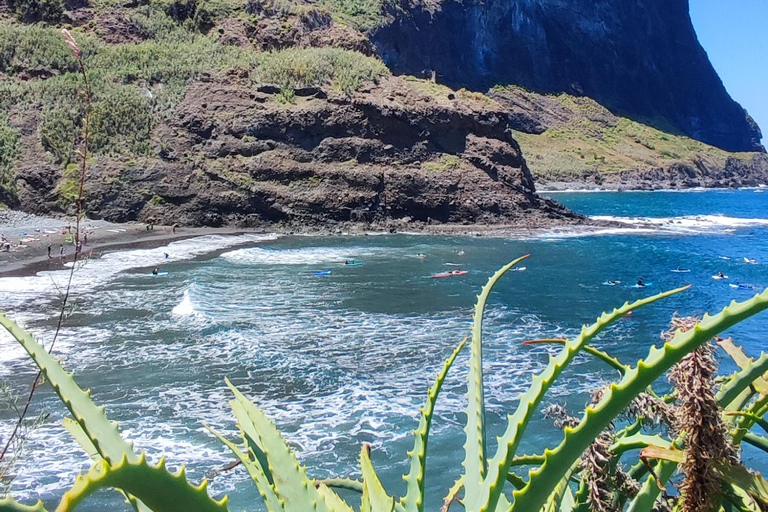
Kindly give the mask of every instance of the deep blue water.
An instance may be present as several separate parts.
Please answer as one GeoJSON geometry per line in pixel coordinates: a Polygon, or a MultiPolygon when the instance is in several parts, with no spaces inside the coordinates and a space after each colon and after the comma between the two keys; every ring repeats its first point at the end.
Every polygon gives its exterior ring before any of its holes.
{"type": "MultiPolygon", "coordinates": [[[[592,236],[543,233],[523,239],[395,235],[343,237],[212,237],[175,243],[166,248],[114,253],[77,271],[73,312],[58,346],[66,366],[121,425],[122,431],[155,460],[165,452],[172,466],[187,462],[195,479],[231,461],[225,449],[201,427],[202,420],[231,436],[235,422],[228,410],[225,375],[272,416],[315,476],[355,475],[361,442],[372,443],[375,463],[390,490],[399,494],[417,412],[436,372],[461,338],[468,333],[476,294],[496,269],[519,255],[531,253],[525,271],[505,275],[492,296],[487,316],[484,347],[490,439],[495,439],[533,372],[543,368],[552,349],[520,345],[527,338],[568,336],[607,309],[661,290],[693,283],[691,291],[638,311],[609,330],[594,343],[629,364],[645,356],[675,311],[686,315],[717,311],[731,301],[749,298],[756,291],[730,288],[729,284],[745,283],[761,290],[768,285],[768,193],[740,191],[551,194],[567,205],[590,216],[606,216],[643,229],[610,228],[592,236]],[[469,270],[466,276],[432,280],[431,274],[457,268],[469,270]],[[168,276],[152,277],[148,270],[160,264],[168,276]],[[654,283],[645,290],[630,287],[639,279],[654,283]],[[332,270],[331,276],[313,277],[314,270],[332,270]],[[364,263],[360,267],[344,267],[349,258],[364,263]],[[602,286],[607,279],[622,281],[619,287],[602,286]],[[676,266],[692,269],[688,274],[670,272],[676,266]],[[727,280],[711,279],[719,271],[729,276],[727,280]]],[[[52,417],[33,435],[28,458],[12,489],[16,495],[53,501],[89,463],[59,425],[64,412],[48,388],[42,388],[35,407],[47,407],[52,417]]],[[[448,486],[460,475],[466,360],[463,353],[446,383],[433,427],[428,509],[436,509],[448,486]]],[[[0,298],[4,307],[45,340],[57,305],[51,281],[62,278],[57,274],[0,280],[0,298]]],[[[574,414],[584,407],[590,391],[616,377],[610,370],[586,356],[578,358],[552,391],[550,401],[567,404],[574,414]]],[[[213,479],[212,490],[231,494],[231,510],[259,510],[258,497],[242,471],[213,479]]],[[[20,350],[5,336],[1,338],[2,375],[23,390],[35,372],[20,350]]],[[[744,323],[729,333],[753,356],[766,349],[767,314],[744,323]]],[[[538,418],[524,443],[524,453],[558,443],[561,432],[538,418]]],[[[104,493],[80,507],[95,512],[120,501],[104,493]]],[[[5,436],[11,423],[5,413],[0,432],[5,436]]],[[[722,372],[732,371],[734,366],[722,357],[722,372]]],[[[754,463],[760,456],[747,449],[744,456],[754,463]]]]}

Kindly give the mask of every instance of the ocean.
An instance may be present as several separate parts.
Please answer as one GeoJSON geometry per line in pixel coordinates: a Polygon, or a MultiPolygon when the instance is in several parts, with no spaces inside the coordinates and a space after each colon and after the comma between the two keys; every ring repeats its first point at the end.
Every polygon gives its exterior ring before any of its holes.
{"type": "MultiPolygon", "coordinates": [[[[184,464],[194,481],[234,460],[204,428],[202,421],[234,439],[235,429],[225,376],[272,417],[314,477],[357,476],[360,443],[371,443],[374,463],[391,493],[402,494],[412,430],[432,380],[452,350],[469,331],[475,297],[495,270],[518,256],[530,253],[524,271],[506,274],[492,295],[486,317],[484,346],[490,446],[534,373],[542,368],[555,347],[521,345],[524,339],[573,335],[607,309],[670,288],[692,283],[692,290],[643,309],[607,330],[593,343],[629,364],[645,356],[675,312],[686,315],[718,311],[732,300],[743,300],[768,286],[768,190],[713,191],[554,193],[550,196],[587,215],[622,223],[590,233],[544,232],[514,239],[409,235],[333,236],[209,236],[175,242],[163,248],[119,251],[87,263],[75,273],[71,313],[55,349],[66,367],[120,425],[123,434],[156,461],[164,453],[172,469],[184,464]],[[435,280],[433,274],[460,268],[468,274],[435,280]],[[644,290],[632,287],[639,278],[650,284],[644,290]],[[152,276],[155,266],[168,274],[152,276]],[[671,272],[678,267],[691,270],[687,273],[671,272]],[[720,271],[729,279],[712,279],[720,271]],[[344,266],[351,259],[362,265],[344,266]]],[[[51,506],[90,463],[60,424],[66,412],[48,386],[37,392],[34,411],[47,410],[51,415],[34,433],[10,491],[21,500],[42,499],[51,506]]],[[[462,429],[467,355],[464,351],[447,379],[432,426],[427,510],[436,510],[449,485],[461,474],[462,429]]],[[[0,280],[0,306],[44,341],[51,341],[64,271],[0,280]]],[[[592,391],[617,376],[590,357],[579,356],[550,393],[548,403],[564,403],[574,415],[583,409],[592,391]]],[[[0,376],[25,393],[36,371],[22,349],[4,332],[0,338],[0,376]]],[[[262,510],[259,498],[242,468],[212,478],[213,494],[230,494],[230,510],[262,510]]],[[[752,356],[766,349],[767,314],[750,320],[728,332],[752,356]]],[[[539,417],[525,438],[521,451],[531,454],[558,443],[562,433],[539,417]]],[[[82,511],[121,510],[121,496],[103,492],[79,506],[82,511]]],[[[11,430],[13,413],[0,410],[0,438],[11,430]]],[[[766,466],[759,453],[746,448],[743,456],[751,463],[766,466]]],[[[735,366],[720,352],[721,372],[732,372],[735,366]]]]}

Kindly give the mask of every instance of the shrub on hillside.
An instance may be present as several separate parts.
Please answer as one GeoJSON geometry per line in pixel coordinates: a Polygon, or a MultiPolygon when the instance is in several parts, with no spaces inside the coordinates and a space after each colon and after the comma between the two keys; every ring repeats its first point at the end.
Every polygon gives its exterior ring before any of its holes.
{"type": "Polygon", "coordinates": [[[135,87],[127,86],[115,86],[104,89],[96,99],[91,116],[91,148],[94,153],[110,154],[130,152],[137,154],[147,153],[149,149],[148,143],[153,125],[152,102],[148,93],[143,93],[135,87]]]}
{"type": "Polygon", "coordinates": [[[65,10],[65,4],[63,0],[10,0],[10,4],[18,20],[27,23],[46,22],[55,23],[60,21],[65,10]]]}
{"type": "Polygon", "coordinates": [[[389,71],[383,63],[375,58],[364,56],[358,52],[334,48],[293,48],[284,50],[266,53],[261,56],[256,78],[263,83],[275,84],[283,90],[283,96],[290,100],[293,90],[306,87],[335,86],[346,94],[350,94],[359,88],[366,81],[370,80],[375,82],[382,76],[390,75],[389,71]]]}
{"type": "Polygon", "coordinates": [[[16,174],[13,168],[18,152],[18,143],[19,135],[18,131],[12,128],[4,117],[0,117],[0,202],[6,204],[14,202],[16,195],[16,174]]]}
{"type": "Polygon", "coordinates": [[[56,29],[37,26],[23,26],[4,24],[0,26],[0,71],[8,73],[14,73],[21,69],[34,70],[50,70],[64,73],[77,71],[77,63],[72,56],[71,52],[64,43],[60,33],[56,29]]]}

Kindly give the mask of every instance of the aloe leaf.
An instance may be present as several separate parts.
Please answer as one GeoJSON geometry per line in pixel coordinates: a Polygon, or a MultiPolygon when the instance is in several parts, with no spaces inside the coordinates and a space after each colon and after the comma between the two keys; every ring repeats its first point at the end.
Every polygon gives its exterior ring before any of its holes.
{"type": "Polygon", "coordinates": [[[413,449],[409,452],[410,460],[410,471],[404,478],[407,488],[406,494],[400,502],[406,512],[424,512],[424,497],[426,462],[429,432],[436,402],[445,378],[459,353],[466,343],[466,337],[459,344],[448,359],[439,373],[433,385],[428,392],[427,402],[420,412],[420,419],[418,427],[414,432],[415,439],[413,449]]]}
{"type": "Polygon", "coordinates": [[[583,452],[600,432],[609,425],[611,421],[627,407],[635,397],[687,354],[694,350],[724,330],[755,314],[768,308],[768,289],[762,293],[743,303],[733,302],[715,316],[706,316],[689,331],[676,333],[672,340],[666,343],[660,348],[652,347],[647,358],[628,371],[618,384],[614,383],[606,391],[602,400],[593,407],[588,407],[585,415],[579,425],[573,428],[566,428],[564,440],[553,450],[545,451],[546,462],[531,473],[528,485],[521,491],[514,491],[515,500],[512,510],[516,512],[538,510],[570,466],[583,452]]]}
{"type": "Polygon", "coordinates": [[[83,430],[79,423],[70,418],[64,418],[62,424],[64,427],[81,447],[90,458],[95,462],[97,462],[103,459],[96,448],[83,430]]]}
{"type": "Polygon", "coordinates": [[[731,376],[721,387],[716,394],[716,398],[726,412],[732,412],[741,408],[746,401],[752,394],[752,386],[756,379],[759,379],[768,369],[768,354],[763,353],[757,360],[748,362],[742,369],[731,376]]]}
{"type": "MultiPolygon", "coordinates": [[[[631,311],[671,295],[687,290],[689,285],[636,301],[631,304],[627,303],[610,313],[603,313],[592,326],[583,326],[580,335],[576,338],[567,342],[561,352],[550,360],[546,368],[539,374],[533,377],[531,386],[526,393],[521,396],[515,413],[508,416],[508,424],[506,430],[499,439],[498,446],[495,454],[488,464],[488,474],[482,485],[482,491],[477,502],[467,503],[467,510],[486,512],[495,510],[498,499],[502,492],[505,478],[525,430],[532,417],[548,390],[564,369],[582,348],[588,344],[596,335],[612,323],[631,311]]],[[[567,471],[574,461],[569,461],[562,466],[562,471],[567,471]]],[[[538,510],[543,504],[526,510],[538,510]]],[[[551,488],[545,491],[547,496],[552,492],[551,488]]],[[[562,472],[558,478],[562,478],[562,472]]]]}
{"type": "Polygon", "coordinates": [[[0,512],[48,512],[41,501],[39,501],[34,505],[31,506],[27,505],[23,505],[17,502],[10,497],[3,498],[0,498],[0,512]]]}
{"type": "Polygon", "coordinates": [[[512,484],[515,489],[522,489],[526,484],[525,480],[517,474],[511,472],[507,474],[506,479],[508,482],[512,484]]]}
{"type": "Polygon", "coordinates": [[[115,465],[111,465],[104,461],[95,463],[88,473],[78,476],[73,487],[64,494],[55,512],[70,512],[80,503],[89,496],[100,489],[111,488],[119,489],[139,499],[154,512],[176,512],[180,511],[211,512],[227,512],[227,498],[217,501],[208,496],[206,490],[208,481],[204,480],[198,487],[193,485],[186,480],[184,465],[176,475],[167,470],[163,458],[156,467],[148,463],[143,453],[136,461],[128,461],[125,457],[115,465]]]}
{"type": "Polygon", "coordinates": [[[743,442],[745,442],[768,453],[768,438],[749,432],[747,432],[743,438],[743,442]]]}
{"type": "Polygon", "coordinates": [[[331,489],[320,481],[317,485],[318,493],[324,498],[330,509],[336,512],[354,512],[354,509],[337,494],[331,489]]]}
{"type": "MultiPolygon", "coordinates": [[[[622,363],[616,358],[605,352],[588,345],[585,345],[582,350],[586,353],[593,356],[599,360],[605,363],[623,375],[628,368],[628,366],[622,363]]],[[[522,343],[525,345],[529,345],[551,343],[564,345],[568,340],[564,338],[549,338],[545,339],[526,340],[522,343]]]]}
{"type": "Polygon", "coordinates": [[[552,494],[547,501],[545,506],[542,510],[542,512],[560,512],[564,510],[572,510],[573,506],[572,496],[570,493],[570,488],[569,481],[574,472],[578,467],[578,463],[576,461],[566,473],[561,481],[556,487],[552,494]],[[570,509],[564,502],[567,495],[571,495],[571,502],[570,509]]]}
{"type": "Polygon", "coordinates": [[[454,501],[458,499],[458,495],[463,487],[464,483],[464,477],[460,476],[454,483],[451,487],[446,495],[443,500],[443,504],[440,509],[440,512],[448,512],[451,505],[454,501]]]}
{"type": "Polygon", "coordinates": [[[739,416],[749,418],[754,424],[758,425],[768,434],[768,421],[757,415],[750,412],[735,411],[737,412],[728,413],[729,416],[739,416]]]}
{"type": "Polygon", "coordinates": [[[240,422],[241,428],[247,432],[246,428],[252,428],[258,440],[258,445],[262,448],[268,462],[268,470],[272,473],[275,491],[283,501],[283,507],[286,512],[308,512],[312,510],[323,512],[331,512],[323,496],[318,493],[314,481],[308,477],[304,468],[300,466],[294,454],[270,419],[258,408],[245,397],[230,381],[225,381],[234,394],[239,405],[246,415],[249,424],[247,427],[240,422]]]}
{"type": "MultiPolygon", "coordinates": [[[[742,370],[748,367],[754,360],[746,355],[741,347],[736,346],[731,338],[727,338],[717,341],[718,345],[727,353],[742,370]]],[[[763,395],[768,394],[768,380],[762,376],[754,379],[753,386],[757,392],[763,395]]]]}
{"type": "Polygon", "coordinates": [[[751,474],[744,466],[730,464],[718,471],[725,481],[742,489],[760,504],[762,510],[768,506],[768,482],[762,478],[761,474],[751,474]]]}
{"type": "Polygon", "coordinates": [[[232,400],[229,402],[238,422],[237,424],[240,429],[242,438],[247,445],[260,467],[270,485],[274,485],[274,479],[265,453],[260,443],[259,436],[256,427],[249,417],[244,405],[238,400],[232,400]]]}
{"type": "Polygon", "coordinates": [[[620,455],[627,451],[637,449],[642,449],[648,446],[659,446],[663,448],[670,448],[672,443],[658,435],[650,435],[638,433],[617,440],[609,449],[610,452],[615,455],[620,455]]]}
{"type": "Polygon", "coordinates": [[[464,470],[465,506],[476,502],[480,499],[481,485],[486,473],[485,463],[486,437],[484,421],[485,415],[482,358],[482,326],[484,310],[490,294],[497,281],[509,270],[531,255],[524,255],[503,267],[492,276],[482,290],[478,298],[475,308],[472,331],[471,352],[469,364],[467,397],[468,403],[466,411],[467,421],[465,429],[466,440],[464,446],[465,457],[462,463],[464,470]]]}
{"type": "Polygon", "coordinates": [[[747,432],[749,432],[754,425],[753,417],[762,418],[768,411],[768,395],[762,395],[756,399],[745,412],[749,414],[743,415],[737,420],[734,428],[732,431],[732,440],[734,444],[739,444],[747,432]]]}
{"type": "Polygon", "coordinates": [[[90,392],[83,391],[76,383],[71,374],[65,372],[58,361],[47,352],[41,344],[36,341],[32,335],[2,313],[0,313],[0,322],[23,347],[34,361],[79,425],[99,454],[107,461],[120,461],[124,456],[130,461],[138,461],[138,456],[134,453],[132,445],[121,438],[116,425],[108,420],[105,415],[105,408],[96,406],[90,396],[90,392]]]}
{"type": "Polygon", "coordinates": [[[640,490],[628,507],[627,512],[648,512],[652,510],[661,490],[659,486],[665,484],[673,475],[678,464],[664,461],[659,461],[654,468],[654,473],[658,479],[653,475],[649,475],[643,483],[640,490]]]}
{"type": "Polygon", "coordinates": [[[334,488],[347,490],[359,493],[362,493],[363,487],[362,481],[348,478],[327,478],[329,479],[324,479],[317,482],[323,484],[330,488],[334,488]]]}
{"type": "Polygon", "coordinates": [[[204,424],[205,428],[220,440],[226,446],[230,449],[235,456],[243,465],[256,485],[259,492],[269,512],[284,512],[283,506],[272,484],[267,478],[261,465],[255,462],[236,445],[227,439],[208,425],[204,424]]]}
{"type": "MultiPolygon", "coordinates": [[[[62,423],[65,428],[91,459],[95,462],[99,462],[104,460],[101,456],[96,448],[83,430],[79,423],[70,418],[64,418],[62,423]]],[[[134,497],[131,496],[126,493],[121,491],[125,498],[127,503],[131,505],[136,512],[153,512],[134,497]]]]}
{"type": "Polygon", "coordinates": [[[363,487],[361,512],[393,512],[395,507],[395,499],[387,494],[377,475],[370,459],[370,446],[366,444],[361,447],[361,453],[360,458],[363,481],[363,487]]]}

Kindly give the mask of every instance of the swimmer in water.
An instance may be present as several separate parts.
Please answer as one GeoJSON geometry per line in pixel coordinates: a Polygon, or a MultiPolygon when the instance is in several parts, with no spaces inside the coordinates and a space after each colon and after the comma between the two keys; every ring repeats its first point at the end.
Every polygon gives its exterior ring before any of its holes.
{"type": "Polygon", "coordinates": [[[425,259],[427,255],[424,253],[420,253],[416,256],[420,259],[425,259]]]}

